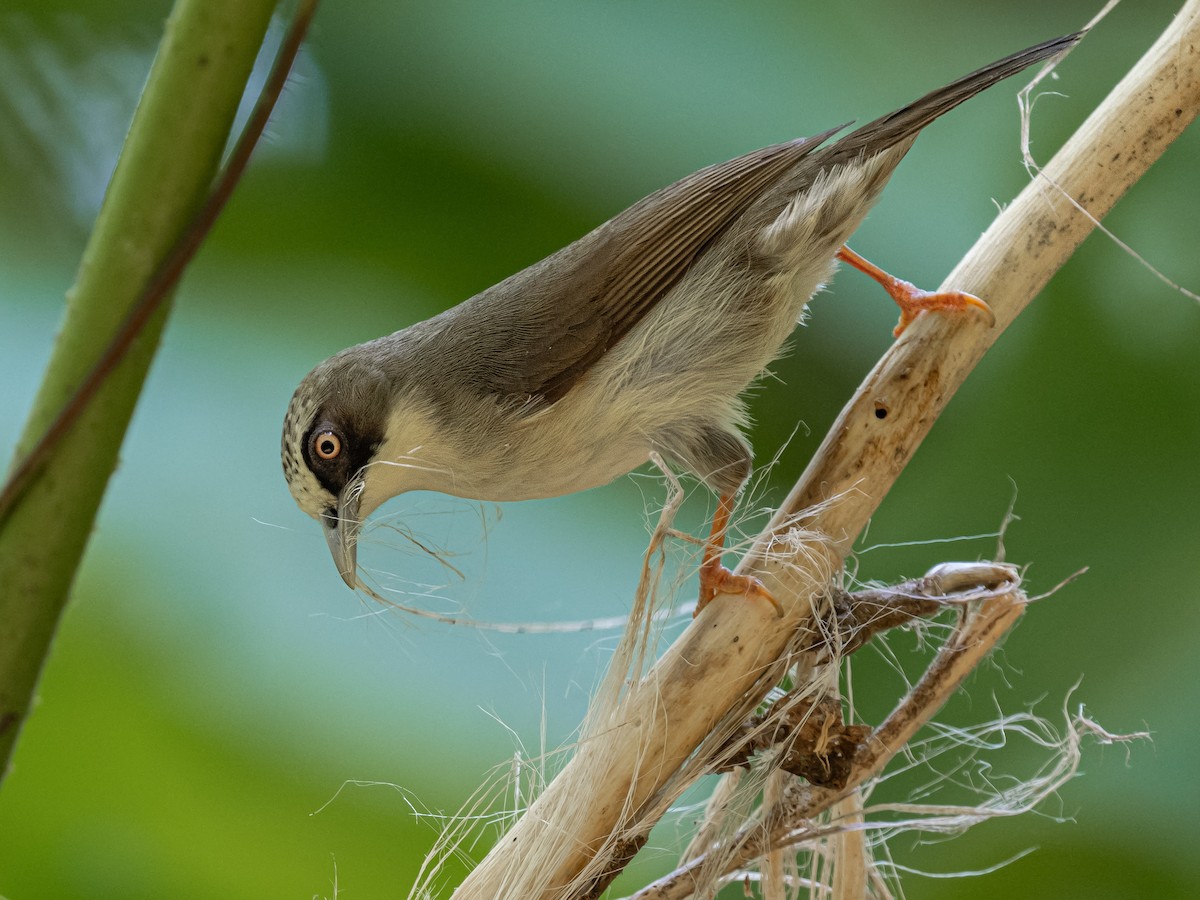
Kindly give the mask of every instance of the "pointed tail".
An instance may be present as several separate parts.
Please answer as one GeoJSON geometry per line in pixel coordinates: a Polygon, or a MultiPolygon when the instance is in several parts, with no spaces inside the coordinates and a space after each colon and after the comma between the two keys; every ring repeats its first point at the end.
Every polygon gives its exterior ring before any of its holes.
{"type": "Polygon", "coordinates": [[[842,163],[864,152],[875,153],[888,148],[914,135],[934,120],[988,87],[1023,70],[1033,64],[1051,57],[1072,47],[1086,33],[1081,31],[1038,44],[1003,58],[929,93],[910,104],[864,125],[826,149],[827,157],[822,160],[823,166],[842,163]]]}

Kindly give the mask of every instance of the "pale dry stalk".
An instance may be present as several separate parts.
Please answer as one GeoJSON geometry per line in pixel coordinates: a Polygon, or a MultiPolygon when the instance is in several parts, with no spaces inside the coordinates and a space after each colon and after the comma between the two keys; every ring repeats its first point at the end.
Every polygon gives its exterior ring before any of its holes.
{"type": "Polygon", "coordinates": [[[493,900],[497,897],[554,898],[586,896],[611,868],[622,866],[651,827],[644,810],[664,808],[662,789],[680,791],[687,786],[674,778],[681,765],[728,714],[756,706],[784,670],[779,658],[799,630],[812,628],[811,610],[866,523],[960,384],[987,350],[1120,197],[1200,111],[1200,0],[1187,0],[1175,21],[1031,184],[997,218],[942,286],[986,297],[998,320],[992,330],[972,319],[923,316],[889,349],[845,408],[783,507],[739,568],[757,573],[786,609],[782,620],[764,603],[714,603],[691,624],[643,679],[628,692],[605,731],[580,745],[573,759],[455,892],[457,900],[493,900]],[[815,538],[799,538],[793,528],[796,514],[817,505],[802,524],[815,538]],[[1059,194],[1060,188],[1080,203],[1087,215],[1059,194]]]}
{"type": "MultiPolygon", "coordinates": [[[[720,872],[738,871],[770,851],[812,840],[829,832],[838,840],[862,834],[845,828],[853,819],[840,821],[832,828],[814,823],[819,814],[845,803],[851,817],[860,813],[862,804],[857,789],[876,776],[948,700],[972,671],[991,653],[1024,612],[1027,600],[1011,567],[999,567],[989,580],[1000,588],[963,618],[923,675],[893,711],[861,746],[845,787],[838,789],[816,787],[794,778],[783,798],[764,814],[761,820],[745,826],[720,847],[720,872]]],[[[710,861],[700,854],[673,872],[633,895],[629,900],[684,900],[694,895],[701,871],[710,867],[710,861]]],[[[836,889],[840,877],[865,881],[868,874],[865,843],[845,849],[862,855],[844,876],[838,871],[845,859],[839,859],[834,869],[836,889]]],[[[956,586],[948,580],[946,593],[954,591],[956,586]]],[[[974,585],[982,579],[972,576],[966,580],[974,585]]],[[[862,893],[843,893],[837,896],[866,896],[862,893]]],[[[958,577],[948,570],[948,578],[958,577]]]]}

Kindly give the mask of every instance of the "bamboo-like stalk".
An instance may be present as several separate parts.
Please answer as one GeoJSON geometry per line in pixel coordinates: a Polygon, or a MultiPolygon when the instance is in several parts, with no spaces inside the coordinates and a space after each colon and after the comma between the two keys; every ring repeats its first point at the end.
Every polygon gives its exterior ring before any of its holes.
{"type": "Polygon", "coordinates": [[[924,316],[884,355],[840,416],[794,490],[740,568],[758,573],[775,597],[786,600],[782,621],[763,603],[715,603],[703,612],[638,684],[631,687],[606,727],[581,744],[571,762],[459,887],[456,900],[490,900],[495,897],[558,898],[586,895],[644,836],[654,819],[647,811],[665,809],[663,792],[677,792],[687,786],[673,777],[703,739],[728,716],[759,702],[781,673],[779,658],[798,629],[811,627],[811,608],[870,517],[951,397],[982,356],[1131,184],[1148,168],[1200,110],[1200,0],[1187,0],[1174,22],[1039,175],[997,219],[942,285],[984,296],[997,314],[997,326],[990,330],[975,320],[924,316]],[[804,517],[805,535],[792,528],[798,512],[812,509],[804,517]],[[1087,215],[1061,194],[1077,199],[1087,215]]]}
{"type": "MultiPolygon", "coordinates": [[[[48,369],[16,450],[15,460],[22,460],[91,370],[164,258],[209,191],[236,112],[275,5],[275,0],[179,0],[172,12],[103,205],[84,252],[48,369]]],[[[0,774],[6,769],[108,481],[116,463],[120,445],[161,334],[169,304],[156,313],[41,470],[0,522],[0,774]]]]}

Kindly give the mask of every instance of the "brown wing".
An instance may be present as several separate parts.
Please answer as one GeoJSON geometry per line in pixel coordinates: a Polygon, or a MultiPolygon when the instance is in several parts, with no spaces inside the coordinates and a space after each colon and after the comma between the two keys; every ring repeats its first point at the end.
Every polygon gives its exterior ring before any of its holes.
{"type": "Polygon", "coordinates": [[[820,135],[768,147],[696,172],[640,201],[578,241],[450,311],[440,327],[461,329],[455,338],[472,346],[469,355],[479,362],[455,374],[483,391],[515,398],[531,411],[562,398],[585,372],[636,325],[680,279],[711,242],[765,190],[839,128],[820,135]],[[468,322],[472,333],[464,334],[468,322]]]}
{"type": "MultiPolygon", "coordinates": [[[[674,286],[709,245],[766,189],[843,126],[823,134],[769,147],[699,171],[637,203],[609,223],[615,245],[609,253],[610,265],[596,306],[607,326],[605,338],[576,364],[585,369],[629,331],[674,286]]],[[[545,393],[554,395],[556,384],[575,380],[569,369],[547,380],[545,393]]]]}

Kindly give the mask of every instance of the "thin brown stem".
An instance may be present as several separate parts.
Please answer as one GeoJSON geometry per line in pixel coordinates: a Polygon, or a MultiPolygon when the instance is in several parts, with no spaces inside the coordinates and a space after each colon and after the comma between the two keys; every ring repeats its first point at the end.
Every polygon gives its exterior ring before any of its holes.
{"type": "Polygon", "coordinates": [[[0,493],[0,526],[93,398],[172,291],[212,228],[240,180],[282,92],[319,0],[302,0],[280,46],[269,75],[241,135],[217,177],[208,196],[150,280],[100,357],[33,447],[13,468],[0,493]]]}

